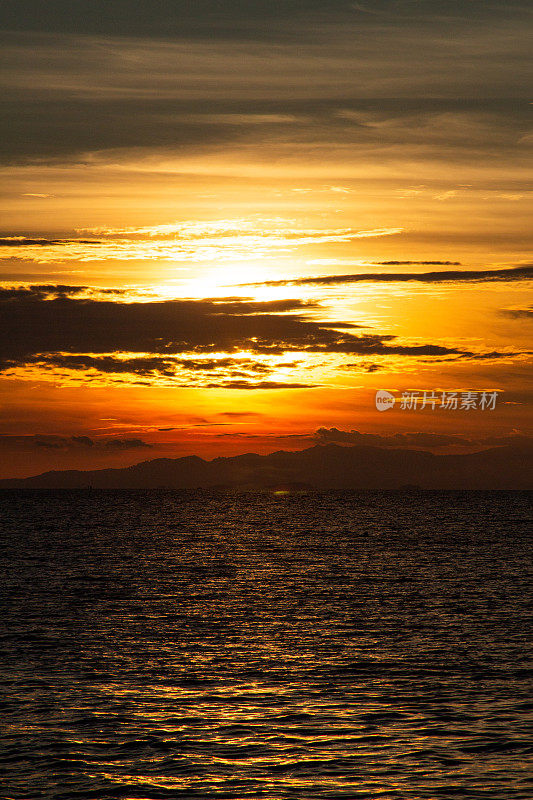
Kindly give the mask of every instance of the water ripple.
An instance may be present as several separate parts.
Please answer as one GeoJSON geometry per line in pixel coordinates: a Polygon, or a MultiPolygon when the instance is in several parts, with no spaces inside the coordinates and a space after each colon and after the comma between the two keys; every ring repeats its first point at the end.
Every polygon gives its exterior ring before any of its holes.
{"type": "Polygon", "coordinates": [[[6,777],[2,800],[156,800],[160,798],[312,800],[325,798],[427,800],[442,798],[528,800],[533,794],[530,765],[533,748],[528,652],[531,565],[527,521],[531,519],[531,496],[518,492],[337,493],[276,496],[243,492],[3,492],[0,566],[4,577],[0,590],[3,624],[0,634],[2,729],[0,767],[6,777]]]}

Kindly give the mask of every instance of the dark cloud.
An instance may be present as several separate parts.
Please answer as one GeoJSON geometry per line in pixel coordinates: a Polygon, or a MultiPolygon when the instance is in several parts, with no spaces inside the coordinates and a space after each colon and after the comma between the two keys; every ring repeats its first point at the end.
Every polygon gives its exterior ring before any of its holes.
{"type": "Polygon", "coordinates": [[[306,433],[302,434],[250,433],[236,431],[214,434],[215,438],[226,439],[241,439],[259,442],[277,442],[281,440],[287,440],[301,444],[314,445],[315,441],[312,435],[306,433]]]}
{"type": "Polygon", "coordinates": [[[245,389],[253,390],[258,389],[297,389],[316,388],[319,384],[291,382],[263,381],[256,382],[238,381],[225,381],[227,382],[212,383],[208,384],[206,388],[245,389]]]}
{"type": "Polygon", "coordinates": [[[523,309],[505,309],[500,312],[502,315],[516,319],[520,319],[533,320],[533,306],[523,309]]]}
{"type": "Polygon", "coordinates": [[[453,446],[463,447],[500,446],[518,445],[531,447],[533,443],[533,437],[516,432],[512,432],[506,435],[479,438],[474,436],[467,436],[459,434],[445,434],[429,432],[412,432],[388,434],[384,435],[360,432],[356,430],[344,431],[334,427],[330,428],[321,427],[314,434],[315,440],[323,444],[333,443],[351,445],[363,445],[385,447],[417,447],[435,449],[453,446]]]}
{"type": "MultiPolygon", "coordinates": [[[[511,357],[517,354],[516,351],[512,352],[489,351],[489,352],[469,354],[465,354],[459,358],[466,358],[472,360],[488,360],[503,359],[511,357]]],[[[533,351],[529,351],[525,350],[527,351],[522,351],[521,355],[529,354],[533,351]]]]}
{"type": "Polygon", "coordinates": [[[463,436],[434,433],[399,433],[388,435],[383,435],[367,433],[362,433],[356,430],[345,431],[334,428],[323,428],[318,429],[315,434],[315,439],[322,443],[330,443],[351,444],[390,447],[412,446],[429,447],[445,447],[456,444],[463,445],[472,443],[463,436]]]}
{"type": "MultiPolygon", "coordinates": [[[[429,355],[465,354],[463,350],[430,344],[418,345],[397,345],[390,335],[356,335],[346,332],[359,326],[351,321],[314,321],[298,313],[285,313],[289,308],[306,310],[307,304],[297,300],[265,302],[233,301],[229,303],[200,300],[179,300],[148,302],[120,302],[68,296],[68,286],[56,296],[50,286],[17,290],[11,289],[0,295],[0,356],[5,364],[35,360],[39,354],[45,359],[52,357],[64,366],[75,365],[79,353],[139,352],[160,355],[179,353],[208,353],[222,350],[229,353],[242,349],[271,354],[294,350],[330,353],[429,355]]],[[[142,370],[148,371],[162,364],[140,358],[136,365],[142,370]]],[[[103,355],[102,368],[121,366],[103,355]]],[[[84,355],[77,365],[83,367],[90,363],[84,355]]],[[[205,368],[205,363],[189,364],[193,368],[205,368]]]]}
{"type": "Polygon", "coordinates": [[[533,266],[526,265],[517,267],[493,270],[451,270],[422,273],[362,273],[339,275],[330,275],[263,282],[263,285],[332,285],[345,283],[368,282],[407,282],[438,283],[510,281],[525,281],[533,279],[533,266]]]}
{"type": "Polygon", "coordinates": [[[179,368],[194,372],[211,372],[215,370],[229,370],[230,374],[243,374],[239,370],[245,369],[254,373],[263,373],[271,371],[269,367],[262,363],[252,359],[244,358],[193,359],[187,358],[143,357],[121,358],[110,356],[104,356],[49,354],[35,357],[30,363],[47,366],[76,370],[95,370],[101,373],[114,374],[130,374],[160,376],[175,376],[179,368]]]}
{"type": "Polygon", "coordinates": [[[398,154],[395,145],[410,145],[417,150],[432,144],[434,160],[467,159],[489,153],[509,154],[525,129],[526,102],[529,85],[525,71],[517,68],[530,49],[528,31],[531,17],[529,4],[469,1],[466,13],[464,0],[416,3],[411,0],[377,0],[359,4],[343,0],[284,0],[278,4],[261,0],[197,0],[140,0],[131,14],[131,0],[93,0],[89,3],[30,0],[4,0],[0,5],[0,27],[4,29],[4,118],[9,121],[0,142],[0,154],[6,161],[73,156],[85,161],[88,154],[112,149],[146,147],[177,150],[222,147],[230,142],[305,147],[316,157],[317,146],[351,145],[352,159],[360,148],[379,148],[379,160],[398,154]]]}
{"type": "Polygon", "coordinates": [[[154,445],[149,444],[138,438],[123,438],[125,439],[116,438],[107,440],[102,445],[107,448],[119,450],[135,449],[140,448],[149,448],[154,445]]]}
{"type": "Polygon", "coordinates": [[[32,285],[13,288],[0,286],[0,302],[3,303],[10,300],[20,301],[21,300],[44,300],[59,296],[71,296],[81,294],[87,291],[89,287],[83,286],[79,286],[43,284],[41,285],[36,284],[32,285]]]}
{"type": "Polygon", "coordinates": [[[373,262],[376,264],[382,266],[402,266],[415,265],[438,266],[436,265],[445,266],[461,266],[461,262],[457,261],[402,261],[393,260],[389,261],[385,261],[373,262]]]}
{"type": "MultiPolygon", "coordinates": [[[[118,85],[112,96],[94,97],[94,86],[110,75],[98,75],[95,65],[87,64],[85,96],[49,97],[47,89],[38,92],[30,86],[23,93],[18,85],[11,95],[7,90],[1,104],[2,114],[10,123],[0,141],[0,158],[7,163],[48,160],[53,163],[66,157],[85,164],[91,152],[104,159],[106,151],[115,151],[149,147],[159,153],[209,152],[233,144],[237,146],[253,145],[286,154],[289,148],[293,154],[311,159],[318,150],[327,158],[338,156],[350,148],[350,163],[375,159],[378,152],[381,162],[407,157],[468,163],[474,155],[507,156],[528,126],[528,107],[510,100],[482,99],[466,101],[448,98],[428,99],[423,93],[418,99],[392,100],[387,97],[350,99],[348,92],[337,98],[334,85],[330,96],[305,99],[287,96],[286,83],[266,90],[250,77],[250,91],[243,97],[234,97],[243,87],[235,81],[235,71],[226,76],[226,91],[215,96],[208,91],[218,76],[206,74],[203,80],[195,76],[196,64],[190,64],[194,85],[185,97],[165,98],[169,81],[179,87],[186,71],[169,79],[167,62],[160,80],[149,70],[123,78],[127,85],[118,85]],[[145,83],[141,104],[138,97],[127,97],[145,83]]],[[[68,240],[27,239],[28,246],[69,244],[68,240]]],[[[135,62],[138,52],[125,52],[118,69],[135,62]]],[[[60,85],[64,73],[77,66],[75,54],[72,63],[67,59],[57,77],[60,85]]],[[[36,80],[48,68],[50,56],[36,66],[36,80]]],[[[20,56],[25,63],[40,46],[36,43],[20,56]]],[[[208,51],[200,60],[205,64],[218,58],[208,51]]],[[[294,71],[294,58],[290,58],[286,68],[294,71]]],[[[322,63],[321,79],[327,75],[327,67],[322,63]]],[[[103,58],[99,46],[93,56],[103,58]]],[[[184,54],[178,50],[175,57],[182,59],[184,54]]],[[[264,71],[255,81],[264,81],[264,71]]]]}
{"type": "Polygon", "coordinates": [[[97,240],[77,239],[59,239],[37,238],[15,237],[4,237],[0,239],[0,247],[33,247],[57,245],[82,244],[87,245],[98,244],[102,244],[102,242],[97,240]]]}
{"type": "Polygon", "coordinates": [[[69,297],[84,294],[92,294],[118,296],[123,295],[124,291],[120,289],[95,289],[84,285],[78,286],[55,284],[33,284],[28,286],[6,287],[0,285],[0,303],[10,300],[20,301],[22,299],[35,301],[48,300],[61,297],[69,297]]]}
{"type": "Polygon", "coordinates": [[[0,449],[11,450],[31,450],[35,449],[64,450],[110,449],[123,450],[153,447],[139,438],[115,438],[93,439],[85,435],[64,436],[60,435],[36,434],[34,435],[0,435],[0,449]]]}
{"type": "MultiPolygon", "coordinates": [[[[96,379],[98,374],[135,375],[150,385],[150,380],[164,378],[197,382],[204,376],[213,376],[207,387],[224,386],[229,388],[303,388],[307,383],[270,381],[269,376],[277,367],[296,368],[300,362],[281,363],[260,358],[291,352],[328,355],[405,356],[423,359],[485,359],[508,358],[514,353],[493,351],[477,353],[463,348],[431,343],[403,343],[391,334],[357,334],[358,324],[352,321],[317,320],[305,315],[310,305],[298,300],[256,302],[246,299],[240,302],[233,298],[229,302],[210,300],[127,301],[119,294],[112,299],[94,296],[85,287],[43,286],[0,290],[0,370],[9,374],[14,368],[26,366],[83,371],[87,382],[96,379]],[[241,357],[240,351],[248,351],[258,357],[241,357]]],[[[353,366],[373,373],[381,367],[374,360],[365,360],[353,366]]]]}
{"type": "Polygon", "coordinates": [[[224,412],[219,412],[219,416],[234,418],[245,417],[254,416],[252,417],[263,416],[259,412],[241,411],[228,411],[224,412]]]}
{"type": "MultiPolygon", "coordinates": [[[[251,3],[244,0],[227,0],[222,4],[216,0],[198,0],[193,4],[185,0],[139,0],[132,15],[130,0],[93,0],[88,4],[79,5],[67,0],[50,0],[44,5],[38,0],[19,0],[12,2],[8,1],[1,4],[0,25],[3,29],[18,31],[42,31],[90,34],[110,36],[137,36],[202,38],[206,36],[224,38],[242,37],[259,38],[272,37],[273,31],[261,31],[266,22],[278,23],[297,18],[327,22],[332,14],[347,13],[347,4],[341,0],[286,0],[281,4],[273,4],[264,0],[255,0],[251,3]]],[[[283,32],[281,27],[278,36],[283,32]]]]}
{"type": "MultiPolygon", "coordinates": [[[[213,313],[227,314],[236,313],[243,315],[252,314],[313,309],[320,305],[317,301],[294,298],[268,301],[256,301],[248,297],[231,296],[226,298],[221,297],[205,298],[199,301],[193,300],[183,300],[167,301],[173,303],[181,303],[185,305],[203,304],[211,308],[213,313]]],[[[95,288],[84,285],[50,284],[31,284],[33,285],[8,287],[0,286],[0,302],[8,300],[26,300],[47,301],[62,297],[67,297],[79,295],[112,295],[118,299],[122,298],[127,299],[127,293],[124,289],[104,288],[95,288]]]]}
{"type": "Polygon", "coordinates": [[[470,0],[467,11],[463,0],[448,0],[445,6],[435,0],[415,4],[409,0],[371,0],[359,3],[342,0],[286,0],[282,3],[273,3],[266,0],[224,0],[198,0],[193,4],[185,0],[137,0],[133,14],[130,0],[93,0],[89,3],[74,3],[70,0],[49,0],[44,4],[39,0],[6,0],[0,6],[0,27],[14,31],[42,31],[111,36],[173,37],[202,38],[297,39],[310,35],[308,28],[315,30],[332,22],[346,26],[351,23],[364,30],[389,27],[400,29],[405,26],[436,24],[445,27],[452,22],[478,26],[485,21],[502,19],[509,20],[527,14],[528,4],[520,2],[505,4],[483,0],[470,0]]]}
{"type": "Polygon", "coordinates": [[[347,370],[357,369],[359,371],[364,371],[370,373],[376,372],[384,369],[384,365],[372,362],[370,363],[362,361],[363,362],[348,362],[342,365],[341,364],[341,368],[347,370]]]}
{"type": "Polygon", "coordinates": [[[95,442],[87,436],[72,436],[71,438],[73,442],[82,446],[93,447],[95,442]]]}
{"type": "Polygon", "coordinates": [[[26,272],[16,271],[14,272],[0,271],[0,283],[11,283],[30,282],[46,280],[60,280],[66,275],[72,276],[71,275],[78,270],[49,270],[38,272],[26,272]]]}

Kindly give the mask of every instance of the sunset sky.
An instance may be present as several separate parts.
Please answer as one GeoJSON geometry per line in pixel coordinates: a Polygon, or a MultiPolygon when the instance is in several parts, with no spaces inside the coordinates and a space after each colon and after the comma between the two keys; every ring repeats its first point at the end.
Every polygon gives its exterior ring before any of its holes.
{"type": "Polygon", "coordinates": [[[25,476],[52,469],[122,466],[152,457],[197,454],[203,457],[301,448],[328,441],[431,448],[436,452],[456,452],[519,441],[532,435],[533,298],[531,149],[533,139],[530,55],[531,3],[479,0],[248,1],[65,1],[5,0],[0,6],[3,47],[2,91],[0,277],[0,477],[25,476]],[[402,409],[399,400],[403,392],[498,391],[496,410],[402,409]],[[393,410],[377,412],[373,396],[382,388],[399,398],[393,410]]]}

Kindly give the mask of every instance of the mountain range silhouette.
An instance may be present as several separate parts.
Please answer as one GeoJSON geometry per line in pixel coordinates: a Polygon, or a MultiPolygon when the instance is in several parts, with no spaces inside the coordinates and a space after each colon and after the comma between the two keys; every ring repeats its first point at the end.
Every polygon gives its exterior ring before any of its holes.
{"type": "Polygon", "coordinates": [[[52,471],[28,478],[0,480],[0,488],[8,489],[19,488],[66,489],[74,488],[141,489],[169,488],[176,489],[216,488],[223,489],[280,490],[304,489],[341,490],[418,488],[423,489],[533,489],[533,462],[531,449],[515,445],[493,448],[473,453],[456,455],[438,455],[422,450],[390,449],[371,446],[346,446],[328,444],[314,446],[301,451],[278,451],[267,455],[249,454],[218,458],[208,461],[196,456],[147,460],[129,467],[81,471],[76,470],[52,471]]]}

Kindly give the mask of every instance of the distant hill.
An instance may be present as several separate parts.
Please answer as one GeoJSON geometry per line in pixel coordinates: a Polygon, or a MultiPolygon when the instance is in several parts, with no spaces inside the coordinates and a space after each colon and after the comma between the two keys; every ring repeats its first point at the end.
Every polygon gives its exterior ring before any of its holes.
{"type": "Polygon", "coordinates": [[[448,489],[533,489],[533,454],[531,450],[515,446],[500,447],[463,455],[436,455],[424,451],[327,444],[295,452],[278,451],[267,455],[248,454],[231,457],[220,457],[210,461],[194,456],[171,459],[162,458],[145,461],[127,468],[84,471],[51,471],[31,478],[0,480],[0,488],[137,488],[145,489],[166,487],[180,489],[208,488],[279,489],[293,488],[340,489],[393,489],[397,488],[448,489]]]}

